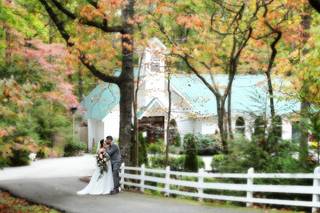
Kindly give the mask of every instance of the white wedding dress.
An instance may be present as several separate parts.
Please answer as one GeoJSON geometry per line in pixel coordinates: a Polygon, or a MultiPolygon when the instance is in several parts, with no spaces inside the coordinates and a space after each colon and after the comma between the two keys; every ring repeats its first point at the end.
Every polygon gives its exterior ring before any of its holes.
{"type": "Polygon", "coordinates": [[[99,180],[100,173],[100,169],[96,164],[96,168],[93,174],[89,183],[85,188],[80,191],[77,192],[78,195],[84,195],[88,194],[93,195],[99,195],[110,194],[110,193],[114,188],[114,184],[112,172],[111,162],[110,160],[107,162],[108,170],[106,173],[105,170],[99,180]]]}

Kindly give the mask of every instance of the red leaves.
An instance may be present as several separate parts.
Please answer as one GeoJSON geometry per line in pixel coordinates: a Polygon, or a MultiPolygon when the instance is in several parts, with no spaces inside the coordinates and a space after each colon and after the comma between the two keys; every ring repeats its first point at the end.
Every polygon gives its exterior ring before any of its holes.
{"type": "Polygon", "coordinates": [[[1,202],[0,207],[0,212],[3,213],[10,213],[37,212],[44,212],[42,213],[49,212],[58,212],[43,206],[37,205],[33,205],[27,202],[26,200],[18,198],[12,197],[9,193],[5,192],[0,192],[0,198],[1,202]]]}

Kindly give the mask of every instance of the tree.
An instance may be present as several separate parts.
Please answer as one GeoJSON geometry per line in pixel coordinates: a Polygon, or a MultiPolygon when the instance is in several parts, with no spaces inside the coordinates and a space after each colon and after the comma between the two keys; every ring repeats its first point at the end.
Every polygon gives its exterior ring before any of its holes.
{"type": "MultiPolygon", "coordinates": [[[[214,5],[211,1],[204,1],[193,4],[188,2],[178,1],[175,4],[165,1],[157,7],[156,11],[162,11],[167,16],[156,14],[151,14],[151,18],[161,34],[160,36],[164,38],[171,49],[171,54],[184,63],[190,72],[194,73],[214,95],[217,103],[218,126],[219,128],[221,141],[225,152],[228,150],[227,145],[228,129],[225,123],[226,113],[226,100],[230,95],[233,82],[235,76],[238,71],[238,66],[241,60],[241,54],[248,43],[253,30],[252,26],[256,18],[258,13],[263,6],[262,1],[242,1],[235,4],[231,1],[226,2],[214,1],[214,5]],[[215,79],[216,73],[225,73],[228,77],[227,85],[220,85],[215,79]],[[185,31],[181,36],[177,36],[177,32],[185,31]]],[[[231,117],[231,107],[227,107],[229,108],[228,116],[231,117]]],[[[231,122],[229,121],[229,127],[231,122]]]]}
{"type": "Polygon", "coordinates": [[[171,73],[170,66],[167,65],[167,84],[168,100],[168,104],[167,121],[167,127],[165,131],[166,131],[166,142],[165,159],[165,165],[168,166],[169,166],[169,150],[170,144],[172,139],[170,130],[171,126],[171,118],[172,100],[171,82],[171,73]]]}
{"type": "Polygon", "coordinates": [[[198,171],[198,164],[197,149],[197,145],[198,141],[197,137],[191,134],[187,134],[186,136],[185,134],[184,141],[185,153],[186,157],[185,158],[184,167],[185,171],[196,172],[198,171]]]}
{"type": "MultiPolygon", "coordinates": [[[[73,93],[73,88],[68,80],[73,71],[66,61],[69,55],[64,45],[53,43],[48,44],[42,41],[46,39],[47,32],[44,28],[41,21],[41,17],[31,14],[26,15],[26,10],[18,4],[4,4],[0,3],[0,21],[10,29],[10,35],[12,39],[9,44],[10,48],[10,59],[6,63],[0,63],[0,100],[1,104],[0,113],[0,129],[1,134],[0,139],[0,160],[2,165],[3,161],[10,165],[25,163],[29,161],[28,152],[35,152],[44,147],[51,152],[55,149],[47,149],[52,146],[54,141],[54,136],[61,134],[61,143],[68,140],[71,125],[68,116],[69,107],[74,104],[77,104],[77,99],[73,93]]],[[[0,47],[0,61],[4,62],[8,44],[5,37],[0,37],[0,43],[5,45],[0,47]]]]}
{"type": "Polygon", "coordinates": [[[57,0],[52,0],[48,1],[44,0],[39,0],[50,17],[68,46],[76,51],[80,60],[90,71],[93,75],[102,81],[118,85],[120,92],[120,131],[119,140],[124,162],[130,165],[132,163],[130,155],[132,137],[131,133],[132,129],[132,105],[134,97],[134,76],[133,69],[134,65],[133,50],[134,40],[133,36],[134,16],[134,12],[135,0],[128,0],[126,4],[123,0],[113,1],[90,1],[82,7],[80,14],[72,11],[70,8],[72,4],[65,5],[57,0]],[[118,56],[121,57],[121,71],[119,76],[114,76],[112,71],[107,74],[103,72],[92,62],[90,53],[86,53],[84,49],[77,45],[71,34],[67,30],[67,22],[71,22],[72,26],[93,28],[105,34],[120,34],[121,44],[121,54],[118,56]],[[111,25],[112,19],[103,11],[109,9],[117,11],[117,10],[121,10],[121,17],[115,17],[114,19],[121,19],[120,24],[111,25]]]}

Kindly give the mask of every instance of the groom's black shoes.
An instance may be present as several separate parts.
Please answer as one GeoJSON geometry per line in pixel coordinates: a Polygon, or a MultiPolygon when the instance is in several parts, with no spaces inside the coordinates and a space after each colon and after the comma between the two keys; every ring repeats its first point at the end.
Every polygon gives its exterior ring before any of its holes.
{"type": "Polygon", "coordinates": [[[113,192],[112,190],[110,194],[113,195],[118,194],[119,193],[119,189],[117,188],[118,189],[114,189],[113,192]]]}

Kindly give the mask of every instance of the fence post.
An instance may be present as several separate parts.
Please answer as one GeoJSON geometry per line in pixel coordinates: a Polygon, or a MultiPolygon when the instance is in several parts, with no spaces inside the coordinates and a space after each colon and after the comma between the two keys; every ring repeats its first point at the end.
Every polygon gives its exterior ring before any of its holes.
{"type": "Polygon", "coordinates": [[[121,173],[120,174],[121,178],[120,182],[121,184],[121,188],[124,189],[124,179],[125,169],[125,165],[124,161],[121,165],[121,173]]]}
{"type": "Polygon", "coordinates": [[[140,179],[141,177],[140,182],[140,191],[143,192],[144,192],[144,188],[145,174],[145,164],[142,164],[141,167],[141,172],[140,177],[141,175],[140,179]]]}
{"type": "Polygon", "coordinates": [[[166,167],[165,180],[165,196],[169,196],[170,194],[170,166],[168,166],[166,167]]]}
{"type": "MultiPolygon", "coordinates": [[[[247,177],[247,186],[248,188],[252,188],[254,183],[254,179],[252,175],[254,174],[254,168],[249,168],[247,173],[249,177],[247,177]]],[[[249,201],[253,198],[253,192],[251,190],[247,189],[246,195],[247,201],[246,205],[247,207],[251,207],[253,203],[249,201]]]]}
{"type": "Polygon", "coordinates": [[[199,201],[203,201],[203,189],[204,177],[204,173],[205,173],[203,168],[202,168],[198,170],[198,199],[199,201]]]}
{"type": "MultiPolygon", "coordinates": [[[[316,167],[314,170],[313,186],[315,188],[316,188],[320,187],[320,179],[317,178],[318,175],[319,177],[320,171],[320,167],[316,167]]],[[[314,204],[319,202],[320,201],[319,199],[319,195],[317,194],[313,194],[312,199],[312,201],[314,204]]],[[[316,213],[318,209],[317,207],[313,207],[312,209],[312,213],[316,213]]]]}

